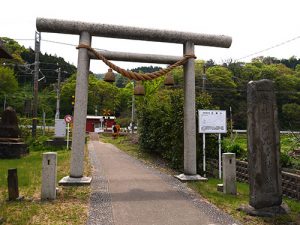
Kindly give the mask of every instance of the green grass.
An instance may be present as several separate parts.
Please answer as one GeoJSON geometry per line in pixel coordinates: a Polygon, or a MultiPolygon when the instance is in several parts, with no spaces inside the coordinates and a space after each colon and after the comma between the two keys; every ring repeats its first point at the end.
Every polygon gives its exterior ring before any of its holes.
{"type": "MultiPolygon", "coordinates": [[[[29,224],[85,224],[86,222],[88,210],[88,203],[90,192],[90,187],[61,187],[56,200],[52,201],[40,201],[41,183],[42,155],[43,151],[31,151],[29,155],[20,159],[0,159],[0,221],[5,220],[4,224],[18,224],[22,225],[29,224]],[[20,196],[24,196],[24,200],[20,201],[7,201],[8,197],[7,188],[7,168],[17,168],[18,172],[18,179],[20,196]]],[[[57,164],[57,180],[69,174],[70,152],[62,149],[59,150],[55,149],[58,155],[57,164]]],[[[89,175],[90,171],[90,166],[86,156],[85,165],[85,174],[89,175]]],[[[49,151],[49,147],[45,149],[49,151]]]]}
{"type": "Polygon", "coordinates": [[[240,145],[246,152],[247,150],[247,135],[245,134],[241,134],[235,133],[234,135],[233,133],[233,137],[232,141],[229,135],[229,137],[225,137],[223,140],[223,141],[225,145],[236,144],[240,145]]]}
{"type": "MultiPolygon", "coordinates": [[[[188,186],[197,192],[206,199],[210,202],[240,221],[242,224],[251,225],[255,224],[260,225],[276,225],[295,224],[300,224],[300,202],[292,199],[284,198],[284,202],[288,205],[291,211],[288,215],[269,218],[254,217],[247,215],[243,212],[237,210],[237,208],[244,204],[249,204],[249,185],[244,183],[237,183],[238,194],[235,196],[230,195],[226,195],[222,193],[217,191],[217,184],[222,183],[222,181],[218,179],[213,178],[209,178],[207,182],[194,182],[188,183],[188,186]]],[[[112,139],[111,136],[105,136],[101,135],[99,140],[106,142],[111,143],[115,145],[120,149],[135,157],[153,165],[158,167],[156,163],[158,157],[154,157],[149,154],[141,152],[138,147],[138,145],[133,144],[129,141],[127,137],[120,137],[117,139],[112,139]]],[[[170,174],[175,174],[179,172],[174,171],[169,168],[158,168],[170,174]]]]}
{"type": "MultiPolygon", "coordinates": [[[[300,143],[298,143],[297,138],[292,135],[293,134],[283,134],[280,136],[281,152],[283,152],[287,153],[299,147],[300,143]]],[[[297,134],[296,134],[296,135],[300,136],[297,134]]]]}
{"type": "MultiPolygon", "coordinates": [[[[296,138],[291,134],[281,134],[280,137],[281,152],[286,152],[286,153],[296,148],[300,147],[300,143],[298,143],[297,138],[296,138]]],[[[242,134],[238,133],[240,134],[234,134],[233,136],[233,140],[231,140],[229,136],[224,138],[222,142],[226,145],[230,145],[232,143],[240,145],[246,152],[247,150],[247,136],[246,134],[242,134]]],[[[297,134],[299,137],[300,140],[300,136],[297,134]]]]}
{"type": "Polygon", "coordinates": [[[284,202],[288,205],[290,209],[290,213],[288,215],[278,216],[272,218],[254,217],[247,215],[243,212],[236,210],[242,205],[247,205],[249,202],[249,185],[244,183],[237,183],[237,188],[238,192],[237,196],[227,195],[217,191],[217,184],[222,183],[222,180],[217,179],[213,178],[209,178],[207,182],[192,182],[187,185],[196,191],[202,196],[217,206],[224,211],[230,214],[235,218],[242,222],[242,224],[250,224],[248,225],[257,224],[266,225],[264,224],[284,225],[290,223],[296,224],[300,224],[300,202],[295,200],[284,198],[284,202]]]}

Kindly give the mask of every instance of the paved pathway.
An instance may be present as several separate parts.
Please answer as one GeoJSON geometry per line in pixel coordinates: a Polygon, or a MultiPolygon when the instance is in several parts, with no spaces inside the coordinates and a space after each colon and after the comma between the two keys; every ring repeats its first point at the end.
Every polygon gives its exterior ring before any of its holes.
{"type": "Polygon", "coordinates": [[[208,203],[176,179],[169,175],[163,174],[157,170],[148,166],[126,154],[118,149],[113,145],[99,142],[96,136],[92,136],[88,146],[90,154],[93,170],[92,192],[90,204],[90,212],[88,224],[115,225],[167,225],[234,224],[238,224],[229,216],[208,203]]]}

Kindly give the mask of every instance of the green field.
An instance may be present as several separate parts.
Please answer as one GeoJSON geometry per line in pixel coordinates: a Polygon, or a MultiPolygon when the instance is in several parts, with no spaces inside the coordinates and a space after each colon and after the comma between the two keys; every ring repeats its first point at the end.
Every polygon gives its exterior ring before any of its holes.
{"type": "MultiPolygon", "coordinates": [[[[300,170],[300,158],[294,157],[292,155],[293,150],[300,148],[300,135],[298,134],[281,134],[280,137],[281,159],[282,166],[285,168],[300,170]]],[[[243,159],[241,160],[247,159],[247,135],[245,134],[236,134],[238,133],[234,134],[232,139],[228,137],[223,138],[222,142],[223,148],[224,149],[228,148],[227,152],[228,151],[237,153],[237,158],[243,159]]]]}
{"type": "MultiPolygon", "coordinates": [[[[31,224],[85,224],[87,219],[89,194],[90,194],[90,187],[60,187],[56,200],[52,201],[40,201],[41,185],[42,151],[31,151],[29,155],[20,159],[0,159],[0,224],[16,224],[20,225],[31,224]],[[24,200],[18,201],[7,201],[8,197],[7,188],[7,170],[10,168],[17,168],[18,172],[18,179],[20,196],[24,196],[24,200]]],[[[63,149],[57,150],[58,157],[57,162],[57,180],[69,174],[70,151],[63,149]]],[[[90,173],[90,167],[86,157],[85,174],[90,173]]]]}

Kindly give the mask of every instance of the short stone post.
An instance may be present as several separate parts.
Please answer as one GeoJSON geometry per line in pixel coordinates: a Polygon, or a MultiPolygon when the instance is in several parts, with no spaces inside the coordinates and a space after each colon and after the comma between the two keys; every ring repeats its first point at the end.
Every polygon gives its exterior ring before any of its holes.
{"type": "Polygon", "coordinates": [[[42,170],[42,184],[41,199],[44,200],[52,200],[56,199],[56,186],[57,166],[57,153],[53,152],[46,152],[48,153],[43,153],[42,170]]]}
{"type": "Polygon", "coordinates": [[[226,194],[230,194],[235,195],[237,194],[236,179],[236,160],[235,153],[224,153],[222,154],[223,172],[223,192],[226,194]]]}
{"type": "Polygon", "coordinates": [[[7,179],[8,183],[8,198],[11,202],[11,200],[15,200],[19,198],[19,194],[18,183],[17,169],[15,168],[11,169],[8,169],[8,175],[7,179]]]}
{"type": "Polygon", "coordinates": [[[259,81],[252,81],[248,83],[247,90],[247,113],[248,119],[247,124],[248,146],[248,167],[250,194],[249,206],[241,209],[249,213],[247,214],[262,216],[272,216],[276,214],[285,213],[286,209],[281,205],[282,201],[282,183],[280,163],[280,136],[278,124],[276,98],[275,99],[274,85],[272,81],[264,79],[259,81]]]}

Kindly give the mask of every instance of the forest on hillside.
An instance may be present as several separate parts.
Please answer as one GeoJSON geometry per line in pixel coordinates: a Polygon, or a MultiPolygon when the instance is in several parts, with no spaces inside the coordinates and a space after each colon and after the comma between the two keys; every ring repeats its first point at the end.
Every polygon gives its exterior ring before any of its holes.
{"type": "MultiPolygon", "coordinates": [[[[204,106],[226,110],[229,117],[229,109],[232,108],[233,124],[235,129],[246,129],[246,94],[247,83],[252,80],[267,79],[273,80],[275,84],[280,124],[280,129],[300,130],[300,59],[293,57],[286,59],[279,59],[272,57],[257,57],[248,63],[242,62],[228,61],[220,65],[215,64],[213,60],[196,60],[195,67],[196,92],[197,98],[204,102],[209,100],[209,104],[201,104],[204,106]]],[[[7,38],[1,38],[6,48],[13,56],[13,60],[0,60],[0,114],[5,106],[9,105],[13,106],[21,117],[30,117],[32,93],[32,83],[34,67],[34,50],[26,48],[14,40],[7,38]]],[[[76,67],[68,63],[61,57],[45,54],[40,54],[40,62],[39,103],[38,112],[40,117],[45,111],[47,118],[54,118],[56,106],[56,98],[58,67],[62,70],[61,97],[61,116],[72,113],[72,103],[75,90],[76,67]]],[[[96,75],[91,72],[89,79],[89,91],[88,114],[102,114],[105,110],[110,112],[126,123],[130,122],[133,88],[133,83],[120,75],[116,74],[116,83],[112,85],[103,81],[103,75],[96,75]]],[[[171,91],[177,92],[183,89],[183,69],[179,67],[173,71],[175,82],[174,87],[164,87],[162,79],[144,82],[147,91],[146,96],[137,98],[137,104],[145,104],[161,92],[162,96],[171,91]]],[[[160,69],[158,67],[139,67],[133,71],[148,72],[160,69]]],[[[164,99],[160,99],[158,104],[165,104],[164,99]]]]}

